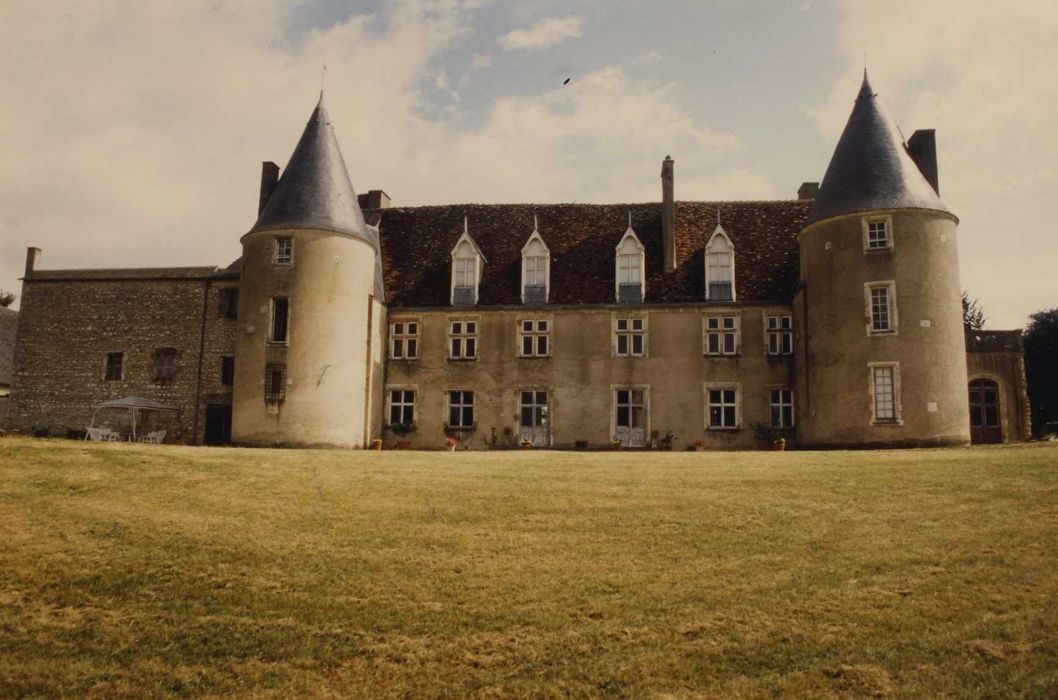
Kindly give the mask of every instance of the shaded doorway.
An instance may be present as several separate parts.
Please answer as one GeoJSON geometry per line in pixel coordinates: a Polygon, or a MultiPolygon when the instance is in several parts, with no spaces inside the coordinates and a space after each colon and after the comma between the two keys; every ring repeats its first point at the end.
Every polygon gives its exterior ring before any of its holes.
{"type": "Polygon", "coordinates": [[[227,405],[210,404],[206,406],[204,442],[208,445],[216,445],[231,444],[231,427],[232,407],[227,405]]]}
{"type": "Polygon", "coordinates": [[[1000,414],[998,384],[994,381],[987,379],[975,379],[969,383],[969,396],[971,439],[971,444],[993,444],[1002,442],[1002,431],[1000,423],[1000,414]]]}

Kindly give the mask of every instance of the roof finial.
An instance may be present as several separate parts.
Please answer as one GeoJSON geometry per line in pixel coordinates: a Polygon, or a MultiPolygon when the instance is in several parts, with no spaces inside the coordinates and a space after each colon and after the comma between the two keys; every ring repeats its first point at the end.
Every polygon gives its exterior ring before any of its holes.
{"type": "Polygon", "coordinates": [[[537,217],[536,213],[534,213],[534,232],[538,232],[538,224],[537,217]]]}
{"type": "Polygon", "coordinates": [[[468,217],[465,213],[464,218],[464,234],[468,233],[468,217]]]}
{"type": "Polygon", "coordinates": [[[322,99],[325,87],[326,69],[325,63],[322,68],[321,75],[321,87],[320,94],[322,99]]]}
{"type": "Polygon", "coordinates": [[[721,208],[718,204],[716,212],[716,224],[718,228],[721,228],[721,208]]]}
{"type": "Polygon", "coordinates": [[[632,220],[631,211],[629,208],[628,213],[628,228],[631,229],[632,227],[632,220]]]}

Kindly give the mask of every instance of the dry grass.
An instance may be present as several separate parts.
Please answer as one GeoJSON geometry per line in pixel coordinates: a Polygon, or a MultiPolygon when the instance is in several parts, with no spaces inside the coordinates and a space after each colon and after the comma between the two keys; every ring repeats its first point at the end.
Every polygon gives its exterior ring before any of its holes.
{"type": "Polygon", "coordinates": [[[311,452],[106,445],[7,438],[0,441],[0,696],[474,696],[647,696],[672,698],[788,695],[829,696],[1054,696],[1058,691],[1058,445],[863,453],[393,453],[311,452]]]}

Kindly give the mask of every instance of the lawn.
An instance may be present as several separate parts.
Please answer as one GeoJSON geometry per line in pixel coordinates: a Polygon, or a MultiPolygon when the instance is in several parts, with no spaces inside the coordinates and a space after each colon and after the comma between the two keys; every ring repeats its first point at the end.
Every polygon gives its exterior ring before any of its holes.
{"type": "Polygon", "coordinates": [[[650,697],[869,696],[1055,696],[1058,692],[1058,444],[886,452],[588,453],[529,451],[478,453],[287,451],[143,446],[0,438],[0,697],[289,696],[646,696],[650,697]]]}

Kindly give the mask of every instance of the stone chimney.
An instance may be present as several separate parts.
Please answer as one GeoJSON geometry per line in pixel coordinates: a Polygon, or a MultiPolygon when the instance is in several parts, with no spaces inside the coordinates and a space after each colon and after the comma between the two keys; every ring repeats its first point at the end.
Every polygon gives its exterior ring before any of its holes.
{"type": "Polygon", "coordinates": [[[30,277],[34,271],[37,263],[42,255],[42,249],[35,247],[28,247],[26,255],[24,277],[30,277]]]}
{"type": "Polygon", "coordinates": [[[278,181],[280,169],[274,162],[262,162],[259,207],[258,212],[259,216],[264,209],[278,181]]]}
{"type": "Polygon", "coordinates": [[[675,207],[674,198],[674,162],[671,156],[667,155],[663,161],[661,173],[662,185],[662,207],[661,216],[664,272],[673,272],[676,268],[676,260],[674,222],[675,207]]]}
{"type": "Polygon", "coordinates": [[[819,182],[804,182],[799,186],[797,193],[797,198],[800,200],[814,200],[818,194],[819,190],[819,182]]]}
{"type": "Polygon", "coordinates": [[[389,196],[382,190],[370,190],[366,193],[357,195],[358,203],[361,209],[384,209],[389,208],[391,200],[389,196]]]}
{"type": "Polygon", "coordinates": [[[909,154],[933,189],[939,196],[939,179],[936,146],[936,138],[934,129],[915,130],[907,143],[907,147],[909,154]]]}

